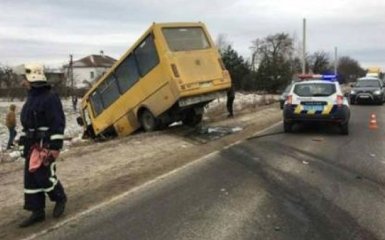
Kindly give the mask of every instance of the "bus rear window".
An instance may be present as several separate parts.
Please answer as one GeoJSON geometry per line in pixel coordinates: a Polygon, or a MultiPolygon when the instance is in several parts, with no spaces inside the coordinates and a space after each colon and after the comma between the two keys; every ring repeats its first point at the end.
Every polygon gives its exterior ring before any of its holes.
{"type": "Polygon", "coordinates": [[[183,28],[163,28],[163,33],[166,39],[168,45],[171,51],[188,51],[195,50],[206,49],[210,47],[210,45],[204,32],[201,27],[185,27],[183,28]]]}

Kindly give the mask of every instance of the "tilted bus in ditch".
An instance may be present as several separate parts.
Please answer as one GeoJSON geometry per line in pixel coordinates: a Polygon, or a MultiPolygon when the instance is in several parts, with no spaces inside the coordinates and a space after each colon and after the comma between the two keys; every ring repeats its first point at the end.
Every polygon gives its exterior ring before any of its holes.
{"type": "Polygon", "coordinates": [[[153,131],[176,121],[183,121],[184,124],[195,125],[202,121],[203,107],[214,99],[224,96],[231,85],[230,76],[223,63],[218,50],[203,23],[154,23],[140,38],[96,83],[84,96],[81,103],[81,116],[78,120],[84,127],[87,133],[93,137],[108,135],[126,136],[141,127],[148,131],[153,131]]]}

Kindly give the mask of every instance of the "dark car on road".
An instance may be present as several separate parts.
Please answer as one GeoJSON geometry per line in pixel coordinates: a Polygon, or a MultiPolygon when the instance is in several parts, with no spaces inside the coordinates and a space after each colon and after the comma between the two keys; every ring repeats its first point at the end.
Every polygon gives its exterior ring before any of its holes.
{"type": "Polygon", "coordinates": [[[383,82],[380,79],[371,77],[364,77],[364,78],[357,79],[359,80],[354,84],[352,84],[352,88],[350,94],[350,102],[352,105],[361,102],[369,102],[381,105],[383,104],[385,99],[384,86],[383,82]]]}

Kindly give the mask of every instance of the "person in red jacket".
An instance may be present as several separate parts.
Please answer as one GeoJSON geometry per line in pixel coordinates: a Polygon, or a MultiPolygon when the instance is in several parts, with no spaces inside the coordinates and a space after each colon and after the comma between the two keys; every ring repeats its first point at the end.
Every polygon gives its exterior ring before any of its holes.
{"type": "Polygon", "coordinates": [[[53,217],[60,217],[64,212],[67,199],[63,186],[56,176],[56,159],[63,144],[63,137],[65,125],[65,117],[60,99],[47,83],[43,66],[34,64],[29,65],[25,64],[19,71],[24,72],[24,83],[28,89],[28,97],[22,109],[20,118],[23,129],[19,142],[20,145],[24,146],[23,155],[25,159],[24,182],[24,209],[32,212],[31,216],[21,222],[20,227],[27,227],[45,219],[45,195],[47,194],[50,200],[55,202],[55,206],[53,212],[53,217]]]}

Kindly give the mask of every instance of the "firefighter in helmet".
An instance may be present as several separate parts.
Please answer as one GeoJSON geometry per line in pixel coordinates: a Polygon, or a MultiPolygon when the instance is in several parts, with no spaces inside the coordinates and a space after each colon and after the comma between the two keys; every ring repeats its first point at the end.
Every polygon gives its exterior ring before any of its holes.
{"type": "Polygon", "coordinates": [[[28,96],[21,111],[21,123],[23,128],[19,143],[23,148],[23,157],[25,158],[24,183],[24,208],[33,213],[18,226],[23,227],[27,227],[45,219],[45,195],[47,194],[50,200],[55,202],[55,206],[53,210],[53,217],[58,218],[63,214],[67,199],[63,186],[56,176],[56,165],[55,160],[58,156],[59,152],[63,145],[63,137],[65,125],[65,118],[62,105],[58,96],[47,83],[47,80],[44,74],[44,66],[37,64],[25,64],[15,68],[14,72],[22,78],[23,84],[28,88],[28,96]]]}

